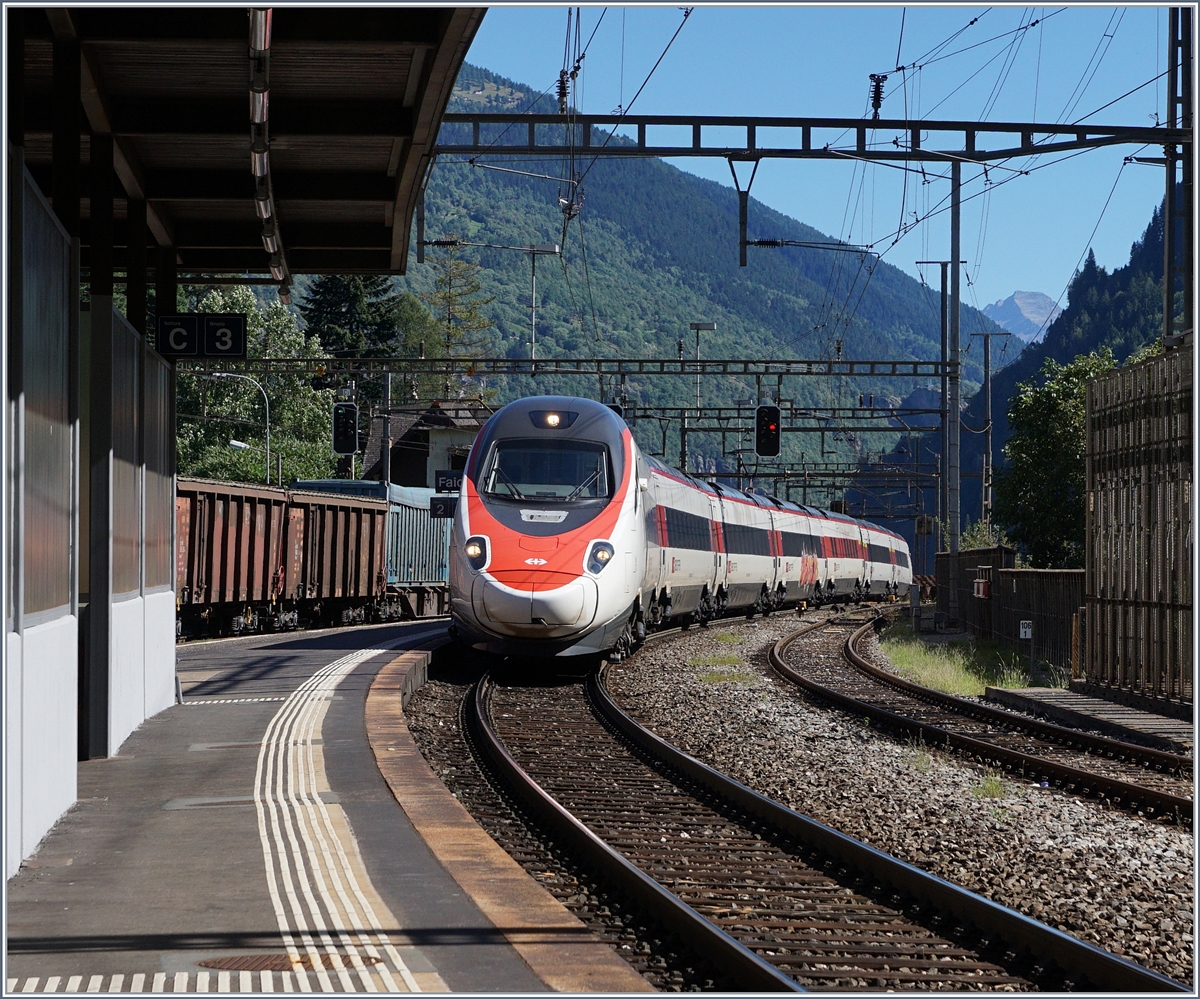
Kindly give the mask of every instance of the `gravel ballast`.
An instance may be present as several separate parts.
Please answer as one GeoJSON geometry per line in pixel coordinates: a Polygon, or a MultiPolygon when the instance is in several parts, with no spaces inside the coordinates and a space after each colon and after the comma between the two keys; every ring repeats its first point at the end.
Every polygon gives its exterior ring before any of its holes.
{"type": "MultiPolygon", "coordinates": [[[[1186,830],[1149,821],[1056,791],[992,773],[953,756],[871,730],[864,719],[813,703],[771,669],[766,655],[771,645],[806,622],[788,614],[748,623],[718,622],[659,646],[652,642],[633,659],[609,671],[609,687],[622,706],[652,730],[699,759],[772,798],[912,864],[1181,981],[1193,981],[1193,838],[1186,830]]],[[[885,661],[873,638],[863,645],[875,663],[885,661]]],[[[806,647],[823,654],[816,636],[806,647]]]]}

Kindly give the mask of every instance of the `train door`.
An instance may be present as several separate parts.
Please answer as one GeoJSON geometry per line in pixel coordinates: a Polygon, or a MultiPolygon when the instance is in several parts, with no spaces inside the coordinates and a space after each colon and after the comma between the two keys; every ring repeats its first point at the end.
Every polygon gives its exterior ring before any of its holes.
{"type": "Polygon", "coordinates": [[[787,598],[787,575],[783,545],[783,533],[785,526],[785,518],[782,510],[776,509],[767,509],[770,525],[774,567],[774,573],[771,585],[771,592],[775,593],[779,590],[783,590],[783,599],[787,598]]]}
{"type": "Polygon", "coordinates": [[[873,580],[873,576],[870,555],[870,541],[867,530],[862,524],[855,522],[855,533],[858,539],[858,551],[860,570],[859,576],[864,590],[868,590],[873,580]]]}
{"type": "Polygon", "coordinates": [[[712,592],[716,598],[720,599],[720,594],[728,594],[728,569],[729,559],[724,537],[725,502],[719,491],[715,491],[708,499],[710,508],[710,519],[713,542],[713,573],[712,592]]]}

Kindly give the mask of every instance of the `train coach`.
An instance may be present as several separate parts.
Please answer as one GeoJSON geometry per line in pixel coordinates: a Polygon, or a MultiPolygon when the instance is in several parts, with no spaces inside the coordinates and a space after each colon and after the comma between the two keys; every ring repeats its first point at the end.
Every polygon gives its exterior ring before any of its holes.
{"type": "Polygon", "coordinates": [[[397,620],[445,613],[449,601],[446,588],[449,535],[448,522],[429,517],[430,490],[384,485],[378,482],[350,480],[303,480],[285,488],[179,477],[176,502],[176,558],[177,634],[182,637],[288,630],[307,625],[330,625],[397,620]]]}
{"type": "Polygon", "coordinates": [[[468,459],[455,520],[450,556],[451,612],[455,637],[471,647],[496,653],[538,656],[613,654],[618,658],[640,641],[648,629],[671,623],[701,623],[726,613],[757,613],[829,602],[906,597],[912,578],[907,545],[896,533],[863,521],[694,478],[640,452],[624,422],[609,408],[588,399],[538,396],[517,401],[498,411],[480,431],[468,459]]]}

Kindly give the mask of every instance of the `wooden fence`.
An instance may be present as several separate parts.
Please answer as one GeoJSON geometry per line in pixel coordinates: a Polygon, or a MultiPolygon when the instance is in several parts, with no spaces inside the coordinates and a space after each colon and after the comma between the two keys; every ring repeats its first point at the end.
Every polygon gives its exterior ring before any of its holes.
{"type": "MultiPolygon", "coordinates": [[[[1078,614],[1084,602],[1084,570],[1017,569],[1013,567],[1015,555],[1011,549],[997,547],[961,551],[957,554],[959,587],[958,604],[960,624],[980,639],[993,641],[1039,662],[1051,664],[1065,673],[1078,674],[1080,661],[1078,614]],[[1031,638],[1021,638],[1021,622],[1031,622],[1031,638]]],[[[938,610],[948,615],[950,553],[937,553],[938,610]]]]}
{"type": "Polygon", "coordinates": [[[1192,568],[1192,350],[1190,346],[1092,380],[1087,391],[1087,443],[1086,679],[1094,684],[1153,697],[1189,702],[1193,699],[1192,568]]]}

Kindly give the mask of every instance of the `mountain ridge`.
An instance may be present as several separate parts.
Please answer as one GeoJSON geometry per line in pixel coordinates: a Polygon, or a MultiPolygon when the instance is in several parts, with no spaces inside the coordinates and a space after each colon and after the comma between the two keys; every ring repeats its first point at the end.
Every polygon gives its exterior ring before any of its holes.
{"type": "Polygon", "coordinates": [[[1040,341],[1048,327],[1062,311],[1050,297],[1040,292],[1017,291],[1006,298],[984,307],[982,311],[991,319],[1027,344],[1040,341]]]}

